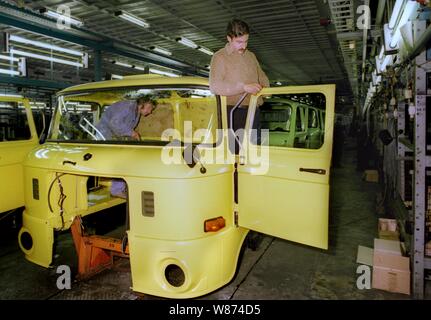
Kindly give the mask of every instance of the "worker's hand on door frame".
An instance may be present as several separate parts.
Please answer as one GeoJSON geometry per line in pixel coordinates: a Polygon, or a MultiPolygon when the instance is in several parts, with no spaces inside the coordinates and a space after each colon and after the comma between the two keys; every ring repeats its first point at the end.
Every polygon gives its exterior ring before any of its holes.
{"type": "Polygon", "coordinates": [[[262,91],[262,86],[258,83],[251,83],[249,84],[244,84],[243,88],[244,92],[246,92],[252,94],[257,94],[261,89],[262,91]]]}

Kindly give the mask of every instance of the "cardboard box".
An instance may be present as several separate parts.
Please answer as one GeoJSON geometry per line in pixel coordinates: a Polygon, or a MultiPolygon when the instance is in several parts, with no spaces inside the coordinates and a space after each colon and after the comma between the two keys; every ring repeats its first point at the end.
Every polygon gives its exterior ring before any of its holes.
{"type": "Polygon", "coordinates": [[[373,267],[372,288],[379,289],[391,292],[400,293],[410,295],[410,262],[408,257],[406,257],[390,254],[386,254],[375,250],[374,252],[373,267]]]}
{"type": "Polygon", "coordinates": [[[387,254],[391,255],[402,256],[402,248],[401,243],[400,241],[381,239],[374,239],[374,255],[379,254],[387,254]]]}
{"type": "Polygon", "coordinates": [[[393,240],[399,240],[399,234],[397,222],[395,219],[386,219],[380,218],[378,224],[378,236],[380,239],[393,240]]]}
{"type": "Polygon", "coordinates": [[[430,256],[431,256],[431,242],[430,240],[427,244],[426,242],[425,251],[425,255],[430,256]]]}
{"type": "Polygon", "coordinates": [[[364,173],[364,177],[365,181],[370,182],[378,182],[379,180],[379,175],[377,170],[365,170],[364,173]]]}
{"type": "Polygon", "coordinates": [[[356,262],[360,264],[371,266],[373,266],[374,249],[358,245],[357,259],[356,262]]]}

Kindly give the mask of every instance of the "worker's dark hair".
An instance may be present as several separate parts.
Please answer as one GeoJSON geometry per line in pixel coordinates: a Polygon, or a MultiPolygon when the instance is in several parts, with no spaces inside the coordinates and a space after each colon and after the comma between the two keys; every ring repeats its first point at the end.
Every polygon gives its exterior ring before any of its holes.
{"type": "Polygon", "coordinates": [[[239,37],[244,35],[249,34],[249,27],[247,23],[241,20],[237,19],[233,19],[228,23],[226,31],[227,36],[231,37],[232,38],[239,37]]]}
{"type": "Polygon", "coordinates": [[[137,99],[137,103],[138,105],[143,104],[149,102],[153,104],[154,108],[156,107],[157,103],[157,101],[150,95],[145,95],[143,96],[142,96],[137,99]]]}

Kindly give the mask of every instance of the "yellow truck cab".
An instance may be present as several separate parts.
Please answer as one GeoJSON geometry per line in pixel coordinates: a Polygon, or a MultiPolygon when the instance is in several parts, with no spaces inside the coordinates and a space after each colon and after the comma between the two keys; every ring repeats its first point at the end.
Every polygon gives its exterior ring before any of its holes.
{"type": "Polygon", "coordinates": [[[0,185],[0,214],[10,210],[25,206],[23,190],[24,188],[23,167],[23,162],[29,151],[38,145],[38,137],[34,123],[29,100],[21,96],[7,95],[0,95],[0,176],[3,182],[0,185]]]}
{"type": "MultiPolygon", "coordinates": [[[[262,128],[269,130],[269,146],[279,146],[300,148],[315,149],[320,148],[324,140],[324,122],[322,113],[324,108],[319,108],[314,104],[304,102],[296,100],[283,98],[271,98],[265,99],[265,103],[260,107],[262,122],[262,128]]],[[[317,103],[323,103],[322,100],[317,103]]]]}
{"type": "Polygon", "coordinates": [[[226,98],[210,93],[207,79],[194,77],[171,78],[143,75],[127,77],[123,79],[85,84],[72,87],[58,93],[58,103],[52,119],[46,141],[29,153],[24,162],[24,184],[25,210],[23,214],[23,226],[19,234],[19,244],[27,259],[46,268],[53,262],[54,233],[71,227],[77,217],[84,217],[127,202],[130,227],[127,231],[133,291],[169,298],[189,298],[204,295],[225,285],[233,278],[243,242],[250,229],[310,246],[326,249],[328,245],[329,176],[333,126],[335,85],[265,88],[260,93],[265,99],[297,95],[314,97],[319,112],[325,112],[326,117],[323,142],[319,147],[271,145],[264,133],[260,142],[252,142],[248,131],[257,112],[258,96],[251,96],[242,150],[239,155],[233,155],[228,146],[228,120],[226,98]],[[136,129],[140,134],[140,140],[132,140],[128,137],[104,138],[97,128],[101,115],[115,102],[135,99],[142,95],[151,95],[158,103],[153,113],[140,119],[136,129]],[[126,199],[110,195],[110,187],[115,180],[125,181],[127,188],[126,199]]]}

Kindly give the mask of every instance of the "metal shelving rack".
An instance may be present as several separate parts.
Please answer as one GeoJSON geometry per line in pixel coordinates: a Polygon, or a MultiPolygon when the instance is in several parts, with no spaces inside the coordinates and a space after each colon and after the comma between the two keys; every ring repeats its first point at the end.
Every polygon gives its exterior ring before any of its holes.
{"type": "MultiPolygon", "coordinates": [[[[427,91],[427,71],[431,72],[431,61],[427,61],[426,50],[425,50],[415,58],[415,93],[414,91],[416,111],[414,123],[415,140],[414,147],[414,162],[415,168],[414,172],[413,199],[414,229],[411,249],[412,265],[412,284],[414,297],[420,299],[424,299],[425,273],[425,269],[431,269],[431,258],[425,255],[425,244],[427,201],[427,188],[426,184],[427,168],[431,168],[431,156],[427,156],[427,123],[426,119],[427,91]]],[[[418,21],[415,26],[416,41],[418,37],[424,33],[426,29],[426,23],[423,21],[418,21]]]]}
{"type": "MultiPolygon", "coordinates": [[[[431,270],[431,258],[425,255],[426,236],[427,190],[427,170],[431,171],[431,156],[427,154],[427,117],[426,113],[427,99],[427,73],[431,73],[431,61],[427,61],[427,55],[425,49],[414,59],[414,76],[415,78],[413,92],[414,102],[416,109],[413,123],[414,129],[413,142],[409,142],[408,135],[405,131],[406,125],[406,121],[410,121],[406,115],[408,106],[404,101],[400,101],[397,106],[398,115],[397,120],[397,127],[398,131],[397,142],[397,159],[399,160],[397,178],[397,189],[402,201],[405,205],[409,199],[406,198],[407,190],[406,181],[412,180],[412,205],[411,210],[406,208],[403,221],[405,220],[413,222],[412,234],[405,239],[408,243],[407,246],[410,250],[412,277],[412,293],[415,299],[423,299],[425,286],[425,270],[431,270]],[[406,161],[413,160],[413,175],[411,176],[406,170],[406,161]],[[408,152],[414,156],[407,155],[408,152]]],[[[418,40],[427,28],[426,21],[420,20],[414,22],[414,43],[418,40]]],[[[401,220],[399,215],[397,219],[401,220]]]]}
{"type": "MultiPolygon", "coordinates": [[[[427,272],[431,270],[431,256],[426,256],[426,242],[431,239],[431,230],[427,231],[427,222],[431,224],[431,217],[427,217],[427,213],[431,216],[431,200],[428,202],[428,188],[431,188],[431,155],[427,155],[427,149],[431,150],[431,137],[427,142],[427,125],[431,134],[431,114],[427,115],[427,104],[430,104],[428,112],[431,112],[431,54],[427,58],[427,52],[431,53],[431,48],[423,48],[430,44],[431,32],[431,27],[428,23],[431,15],[431,6],[417,5],[417,10],[411,25],[404,24],[398,43],[397,53],[392,64],[393,68],[383,73],[382,81],[373,78],[364,101],[363,117],[367,124],[368,132],[371,138],[378,136],[382,141],[375,139],[374,144],[382,157],[382,168],[385,185],[384,193],[385,204],[391,210],[399,222],[402,239],[406,244],[406,248],[410,253],[412,289],[413,296],[418,299],[423,299],[425,294],[425,283],[427,272]],[[384,137],[388,134],[395,138],[396,146],[387,144],[384,137]],[[416,109],[408,107],[412,101],[416,109]],[[402,88],[410,89],[403,92],[398,92],[402,88]],[[397,96],[399,104],[393,102],[397,96]],[[395,107],[397,111],[392,117],[395,107]],[[374,111],[373,118],[369,115],[374,111]],[[411,98],[405,101],[403,97],[411,98]]],[[[387,6],[388,13],[392,12],[392,6],[387,6]]],[[[398,3],[407,4],[406,0],[398,3]]],[[[409,5],[415,4],[412,0],[409,5]]]]}

